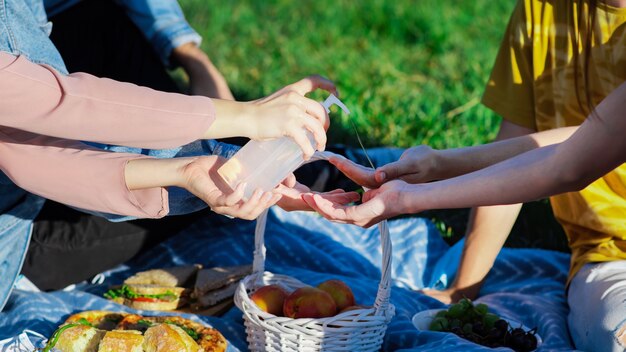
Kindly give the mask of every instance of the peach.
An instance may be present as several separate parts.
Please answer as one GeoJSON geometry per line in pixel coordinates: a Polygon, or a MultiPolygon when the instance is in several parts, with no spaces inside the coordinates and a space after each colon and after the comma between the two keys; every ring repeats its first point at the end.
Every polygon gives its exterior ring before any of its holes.
{"type": "Polygon", "coordinates": [[[255,291],[250,297],[253,302],[262,310],[271,314],[278,316],[283,316],[283,305],[286,298],[289,294],[285,289],[278,285],[273,284],[264,286],[255,291]]]}
{"type": "Polygon", "coordinates": [[[334,316],[337,312],[337,308],[335,302],[329,294],[317,288],[306,286],[296,290],[288,296],[284,302],[283,309],[285,316],[292,318],[320,318],[334,316]]]}
{"type": "Polygon", "coordinates": [[[355,305],[355,301],[353,293],[349,286],[342,281],[337,279],[332,279],[321,283],[317,287],[322,290],[328,293],[332,297],[336,304],[338,310],[341,311],[347,307],[355,305]]]}

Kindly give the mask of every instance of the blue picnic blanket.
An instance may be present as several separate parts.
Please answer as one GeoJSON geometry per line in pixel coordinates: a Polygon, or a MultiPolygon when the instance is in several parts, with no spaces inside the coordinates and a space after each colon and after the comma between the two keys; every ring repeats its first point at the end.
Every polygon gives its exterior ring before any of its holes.
{"type": "MultiPolygon", "coordinates": [[[[0,340],[17,335],[27,328],[47,336],[70,314],[84,310],[101,309],[131,311],[127,308],[103,299],[101,295],[109,285],[119,284],[132,273],[153,268],[199,263],[209,267],[251,263],[254,244],[254,222],[228,219],[217,215],[198,220],[176,236],[129,262],[105,273],[106,281],[100,285],[85,285],[76,290],[47,293],[15,291],[0,316],[0,340]]],[[[353,288],[357,303],[372,305],[380,278],[381,252],[378,230],[374,227],[366,230],[355,226],[330,223],[316,214],[300,212],[287,213],[275,207],[269,213],[265,242],[267,249],[266,271],[289,275],[309,284],[315,285],[329,278],[339,278],[353,288]]],[[[383,347],[384,351],[480,351],[488,348],[473,344],[452,334],[417,330],[410,322],[413,315],[423,310],[445,307],[441,303],[422,294],[418,290],[425,287],[444,287],[453,277],[462,247],[462,241],[451,248],[442,239],[433,224],[422,218],[411,217],[389,221],[390,233],[393,245],[391,302],[395,305],[396,313],[388,328],[383,347]]],[[[564,289],[570,257],[564,253],[535,249],[503,249],[481,292],[481,297],[476,301],[485,303],[498,314],[536,329],[543,340],[540,350],[561,351],[573,350],[567,330],[567,305],[564,289]]],[[[222,317],[186,316],[206,323],[220,330],[229,341],[231,351],[247,350],[242,314],[235,306],[222,317]]]]}

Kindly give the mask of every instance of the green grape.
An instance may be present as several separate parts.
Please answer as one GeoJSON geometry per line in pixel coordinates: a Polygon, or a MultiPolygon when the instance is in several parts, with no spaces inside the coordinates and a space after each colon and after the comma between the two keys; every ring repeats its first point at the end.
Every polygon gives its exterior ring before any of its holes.
{"type": "Polygon", "coordinates": [[[470,334],[472,333],[472,329],[473,327],[471,323],[467,323],[465,324],[464,324],[462,329],[465,334],[470,334]]]}
{"type": "Polygon", "coordinates": [[[442,317],[436,317],[431,323],[429,327],[430,330],[435,331],[445,331],[447,330],[449,325],[447,319],[442,317]]]}
{"type": "Polygon", "coordinates": [[[475,306],[475,310],[479,315],[483,316],[487,314],[488,310],[488,308],[486,304],[481,303],[475,306]]]}
{"type": "Polygon", "coordinates": [[[447,317],[447,310],[439,310],[441,311],[437,312],[436,317],[443,317],[443,318],[447,317]]]}

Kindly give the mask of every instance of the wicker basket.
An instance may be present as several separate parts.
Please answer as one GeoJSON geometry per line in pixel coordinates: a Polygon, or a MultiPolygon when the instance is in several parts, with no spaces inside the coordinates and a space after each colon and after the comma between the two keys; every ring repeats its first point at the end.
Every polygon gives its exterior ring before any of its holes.
{"type": "Polygon", "coordinates": [[[373,308],[354,310],[342,313],[333,317],[316,319],[306,318],[294,319],[286,317],[279,317],[260,310],[249,298],[249,294],[261,286],[272,284],[278,284],[291,291],[307,285],[291,277],[264,272],[265,256],[264,235],[267,216],[267,210],[257,220],[255,235],[255,248],[252,274],[243,279],[238,287],[234,297],[235,303],[243,313],[250,351],[380,351],[388,323],[394,315],[395,307],[389,302],[390,288],[391,244],[386,220],[377,225],[381,234],[382,252],[382,274],[373,308]]]}

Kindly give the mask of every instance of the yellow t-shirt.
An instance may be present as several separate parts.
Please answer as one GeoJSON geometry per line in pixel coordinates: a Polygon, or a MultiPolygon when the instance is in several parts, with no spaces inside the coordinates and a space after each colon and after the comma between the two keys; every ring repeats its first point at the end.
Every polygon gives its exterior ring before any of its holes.
{"type": "MultiPolygon", "coordinates": [[[[574,81],[573,53],[577,26],[578,1],[568,0],[519,0],[508,26],[483,98],[483,103],[510,122],[540,131],[567,126],[580,125],[586,117],[579,107],[574,81]]],[[[573,192],[551,197],[551,203],[556,217],[565,229],[572,252],[570,278],[586,263],[626,259],[626,163],[619,167],[579,192],[573,192]]],[[[614,89],[626,80],[626,10],[599,5],[595,19],[591,57],[589,63],[589,87],[594,105],[598,104],[614,89]]]]}

